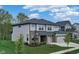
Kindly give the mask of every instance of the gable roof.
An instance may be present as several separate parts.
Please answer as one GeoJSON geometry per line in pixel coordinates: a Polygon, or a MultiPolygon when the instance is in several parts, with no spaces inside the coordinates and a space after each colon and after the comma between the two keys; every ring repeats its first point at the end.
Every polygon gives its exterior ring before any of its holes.
{"type": "Polygon", "coordinates": [[[71,25],[70,21],[59,21],[61,22],[56,22],[57,25],[61,26],[65,26],[66,24],[70,24],[71,25]]]}
{"type": "Polygon", "coordinates": [[[38,19],[34,18],[33,19],[27,20],[21,23],[15,24],[13,26],[21,25],[28,24],[36,24],[49,25],[56,25],[56,24],[50,21],[42,19],[38,19]]]}
{"type": "Polygon", "coordinates": [[[72,25],[79,25],[79,23],[75,23],[72,25]]]}

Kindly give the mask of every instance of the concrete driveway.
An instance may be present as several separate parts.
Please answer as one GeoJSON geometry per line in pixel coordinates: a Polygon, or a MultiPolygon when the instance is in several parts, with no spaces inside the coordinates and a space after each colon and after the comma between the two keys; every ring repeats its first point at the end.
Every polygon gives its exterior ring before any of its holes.
{"type": "MultiPolygon", "coordinates": [[[[74,47],[69,49],[68,49],[60,51],[58,51],[50,54],[60,54],[68,52],[73,51],[77,49],[79,49],[79,44],[71,42],[70,41],[69,47],[74,47]]],[[[65,43],[50,43],[53,44],[63,47],[67,47],[67,44],[65,43]]]]}

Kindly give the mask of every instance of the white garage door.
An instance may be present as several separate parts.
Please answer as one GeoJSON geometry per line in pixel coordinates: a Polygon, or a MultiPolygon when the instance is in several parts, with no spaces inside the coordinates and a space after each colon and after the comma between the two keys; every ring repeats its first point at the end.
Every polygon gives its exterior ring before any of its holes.
{"type": "Polygon", "coordinates": [[[64,43],[64,37],[57,37],[57,43],[64,43]]]}

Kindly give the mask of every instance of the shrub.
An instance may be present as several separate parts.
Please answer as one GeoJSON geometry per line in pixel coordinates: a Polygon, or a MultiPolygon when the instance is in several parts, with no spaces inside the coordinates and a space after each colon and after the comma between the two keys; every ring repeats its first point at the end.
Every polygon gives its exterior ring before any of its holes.
{"type": "Polygon", "coordinates": [[[32,41],[29,46],[30,46],[34,47],[39,46],[38,38],[32,38],[32,41]]]}
{"type": "Polygon", "coordinates": [[[24,45],[23,36],[21,34],[20,37],[16,42],[16,53],[20,53],[18,54],[23,53],[24,53],[24,45]]]}

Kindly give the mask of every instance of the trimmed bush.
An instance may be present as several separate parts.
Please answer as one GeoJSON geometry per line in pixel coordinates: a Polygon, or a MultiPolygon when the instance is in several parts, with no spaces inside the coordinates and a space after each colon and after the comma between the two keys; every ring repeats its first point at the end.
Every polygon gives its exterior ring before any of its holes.
{"type": "Polygon", "coordinates": [[[21,34],[20,37],[16,42],[16,53],[20,54],[23,53],[24,53],[24,45],[23,36],[21,34]]]}

